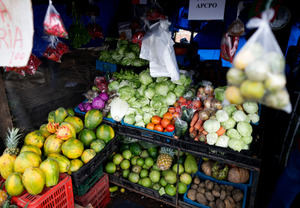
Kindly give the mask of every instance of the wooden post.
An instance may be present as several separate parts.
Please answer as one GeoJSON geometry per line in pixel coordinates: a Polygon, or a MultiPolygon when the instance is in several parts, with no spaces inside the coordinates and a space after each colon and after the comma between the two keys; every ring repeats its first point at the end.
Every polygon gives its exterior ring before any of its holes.
{"type": "MultiPolygon", "coordinates": [[[[7,97],[6,95],[4,81],[3,83],[1,72],[0,74],[0,136],[3,140],[5,138],[7,131],[8,128],[12,128],[13,124],[12,123],[12,119],[9,108],[7,97]]],[[[2,142],[1,140],[0,142],[2,142]]]]}

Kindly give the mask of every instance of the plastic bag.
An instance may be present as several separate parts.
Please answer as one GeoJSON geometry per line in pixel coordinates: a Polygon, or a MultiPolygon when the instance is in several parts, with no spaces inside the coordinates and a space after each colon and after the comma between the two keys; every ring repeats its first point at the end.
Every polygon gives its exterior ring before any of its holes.
{"type": "Polygon", "coordinates": [[[65,28],[62,20],[60,15],[54,7],[51,0],[49,0],[49,4],[44,21],[44,30],[46,34],[52,35],[63,38],[68,38],[68,34],[65,28]]]}
{"type": "Polygon", "coordinates": [[[49,42],[51,42],[46,49],[43,55],[44,56],[50,60],[60,63],[61,63],[61,59],[62,55],[68,52],[69,50],[68,46],[62,42],[60,41],[58,41],[57,37],[53,36],[49,36],[51,41],[49,42]]]}
{"type": "Polygon", "coordinates": [[[268,23],[272,18],[274,14],[274,10],[267,10],[262,13],[262,19],[256,17],[251,19],[247,24],[247,28],[258,28],[254,34],[249,39],[233,60],[233,67],[227,73],[227,82],[229,86],[226,90],[225,95],[228,102],[236,104],[240,104],[246,101],[255,101],[276,109],[284,110],[289,113],[291,112],[291,106],[288,92],[285,87],[286,83],[285,71],[285,59],[268,23]]]}
{"type": "Polygon", "coordinates": [[[26,66],[22,67],[6,67],[5,70],[6,72],[10,71],[14,71],[19,74],[23,76],[27,75],[25,74],[34,75],[38,68],[41,63],[42,63],[35,55],[31,54],[31,55],[26,66]]]}
{"type": "Polygon", "coordinates": [[[171,77],[171,80],[174,81],[179,80],[179,71],[177,63],[175,56],[174,47],[173,48],[174,43],[171,38],[171,34],[168,29],[170,24],[167,20],[159,20],[161,21],[151,26],[150,25],[150,29],[143,38],[141,50],[140,54],[140,58],[144,59],[149,60],[150,64],[150,73],[152,77],[171,77]]]}

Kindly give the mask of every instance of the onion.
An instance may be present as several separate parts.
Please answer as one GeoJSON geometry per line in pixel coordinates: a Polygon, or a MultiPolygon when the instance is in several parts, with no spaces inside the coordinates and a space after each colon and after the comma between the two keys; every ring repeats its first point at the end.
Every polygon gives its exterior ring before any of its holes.
{"type": "Polygon", "coordinates": [[[223,106],[222,106],[221,102],[215,99],[212,101],[212,107],[217,109],[220,110],[221,110],[223,106]]]}
{"type": "Polygon", "coordinates": [[[208,111],[204,110],[203,110],[199,112],[199,118],[204,121],[209,119],[210,113],[208,111]]]}

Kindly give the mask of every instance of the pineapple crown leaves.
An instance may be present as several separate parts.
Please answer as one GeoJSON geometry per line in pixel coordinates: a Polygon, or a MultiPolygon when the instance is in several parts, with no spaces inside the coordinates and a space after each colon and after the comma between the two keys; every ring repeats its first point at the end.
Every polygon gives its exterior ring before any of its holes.
{"type": "Polygon", "coordinates": [[[13,148],[17,147],[19,141],[22,136],[21,132],[20,134],[20,129],[18,128],[14,128],[14,127],[10,129],[8,129],[8,130],[5,142],[6,147],[11,148],[11,147],[13,148]]]}
{"type": "Polygon", "coordinates": [[[172,158],[175,154],[175,150],[168,147],[161,147],[160,152],[160,154],[167,154],[171,156],[172,158]]]}

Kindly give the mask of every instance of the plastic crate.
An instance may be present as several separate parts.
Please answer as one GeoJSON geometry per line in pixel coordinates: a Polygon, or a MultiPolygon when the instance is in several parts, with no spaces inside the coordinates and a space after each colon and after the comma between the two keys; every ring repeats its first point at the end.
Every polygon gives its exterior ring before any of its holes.
{"type": "MultiPolygon", "coordinates": [[[[229,185],[239,189],[242,190],[243,194],[244,194],[243,201],[243,206],[241,207],[245,208],[246,206],[247,190],[247,186],[246,186],[243,184],[236,184],[224,181],[219,181],[213,178],[211,178],[203,174],[200,174],[199,170],[196,174],[200,179],[205,180],[209,180],[218,183],[218,184],[229,185]]],[[[208,206],[206,206],[190,199],[187,196],[187,191],[184,195],[184,202],[186,202],[195,206],[203,208],[211,208],[208,206]]],[[[188,189],[189,191],[190,186],[189,184],[188,189]]]]}
{"type": "Polygon", "coordinates": [[[5,179],[3,179],[0,175],[0,188],[5,181],[5,179]]]}
{"type": "MultiPolygon", "coordinates": [[[[199,164],[198,171],[199,169],[198,174],[204,176],[205,176],[211,180],[213,179],[217,181],[218,182],[224,182],[229,183],[229,185],[235,184],[237,183],[233,183],[228,181],[222,180],[218,180],[212,177],[205,174],[201,171],[199,170],[201,170],[201,166],[203,162],[202,158],[201,160],[200,158],[199,164]]],[[[248,169],[249,173],[249,178],[248,182],[243,184],[244,183],[240,183],[240,185],[245,186],[251,187],[253,178],[253,171],[249,170],[248,169]]]]}
{"type": "Polygon", "coordinates": [[[98,70],[102,72],[107,72],[112,73],[117,71],[117,65],[115,64],[110,63],[101,61],[100,60],[96,60],[96,70],[98,70]]]}
{"type": "Polygon", "coordinates": [[[89,204],[90,204],[95,208],[101,208],[108,204],[110,200],[109,183],[109,179],[107,174],[104,174],[101,178],[85,195],[81,196],[75,196],[75,201],[80,205],[85,207],[89,204]]]}
{"type": "Polygon", "coordinates": [[[43,192],[40,194],[35,196],[30,194],[26,192],[20,196],[16,197],[12,197],[12,202],[18,206],[21,207],[25,207],[28,203],[28,208],[54,208],[52,207],[61,208],[73,208],[74,206],[74,198],[73,194],[72,181],[70,176],[66,174],[61,174],[60,177],[60,181],[56,186],[49,188],[44,188],[43,192]]]}
{"type": "Polygon", "coordinates": [[[116,138],[114,138],[108,143],[106,145],[102,151],[96,154],[96,156],[91,160],[87,163],[82,166],[78,171],[74,172],[71,174],[73,185],[73,186],[77,188],[84,184],[87,179],[92,175],[93,175],[96,170],[101,166],[103,161],[111,155],[117,148],[117,142],[118,142],[116,138]]]}
{"type": "Polygon", "coordinates": [[[73,186],[73,192],[75,196],[81,196],[85,194],[101,177],[103,174],[103,165],[101,164],[98,169],[85,180],[79,187],[73,186]]]}

